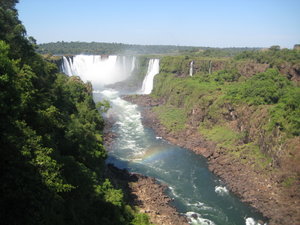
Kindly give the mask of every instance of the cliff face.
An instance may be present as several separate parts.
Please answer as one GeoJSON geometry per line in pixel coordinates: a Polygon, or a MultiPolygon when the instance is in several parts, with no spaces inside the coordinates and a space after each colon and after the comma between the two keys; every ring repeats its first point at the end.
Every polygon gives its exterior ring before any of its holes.
{"type": "Polygon", "coordinates": [[[217,71],[222,70],[234,70],[243,76],[247,77],[251,77],[255,74],[263,72],[270,68],[276,68],[289,79],[298,84],[299,86],[300,78],[300,62],[296,62],[282,61],[275,65],[271,61],[259,62],[258,60],[250,59],[238,60],[234,60],[231,58],[210,58],[183,56],[171,57],[173,56],[164,57],[164,59],[161,63],[162,67],[161,72],[171,73],[176,74],[177,77],[186,77],[190,75],[190,69],[192,65],[193,70],[193,74],[210,74],[217,71]],[[193,63],[191,66],[191,61],[193,63]]]}
{"type": "Polygon", "coordinates": [[[207,157],[210,163],[210,169],[223,178],[231,189],[245,200],[257,208],[267,217],[271,219],[271,224],[298,224],[300,212],[299,208],[300,196],[298,191],[300,187],[300,152],[299,123],[295,120],[299,119],[299,109],[296,102],[299,97],[299,88],[285,77],[292,78],[287,74],[281,74],[275,70],[266,70],[271,66],[265,63],[261,64],[251,61],[238,61],[205,59],[193,59],[185,57],[166,57],[161,60],[161,73],[156,76],[154,88],[151,97],[142,97],[130,98],[134,102],[152,106],[151,110],[145,113],[148,125],[153,127],[161,136],[174,143],[192,150],[207,157]],[[195,72],[191,78],[188,73],[192,59],[195,72]],[[288,104],[295,104],[289,109],[288,104]],[[286,96],[295,96],[292,99],[286,96]]]}

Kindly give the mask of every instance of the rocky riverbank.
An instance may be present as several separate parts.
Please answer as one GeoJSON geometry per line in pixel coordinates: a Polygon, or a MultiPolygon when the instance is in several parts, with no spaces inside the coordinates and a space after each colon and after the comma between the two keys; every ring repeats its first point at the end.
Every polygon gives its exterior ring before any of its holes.
{"type": "Polygon", "coordinates": [[[206,157],[209,163],[209,169],[222,178],[232,192],[241,197],[242,201],[247,202],[263,214],[269,221],[269,225],[288,224],[300,225],[300,207],[299,196],[293,196],[278,184],[275,174],[262,173],[261,169],[255,167],[252,162],[242,162],[228,154],[225,149],[217,148],[215,143],[208,141],[203,138],[195,127],[188,125],[187,128],[179,132],[173,133],[169,132],[160,122],[155,114],[150,108],[164,103],[163,99],[153,99],[149,96],[127,96],[123,98],[138,105],[143,106],[142,116],[144,125],[153,128],[157,134],[171,143],[191,150],[206,157]]]}
{"type": "Polygon", "coordinates": [[[140,211],[149,215],[151,223],[158,225],[183,225],[188,224],[186,218],[178,213],[175,208],[170,205],[171,199],[164,194],[166,187],[160,184],[153,178],[134,173],[130,173],[126,170],[122,170],[117,168],[112,165],[108,165],[106,171],[106,175],[110,177],[115,186],[119,188],[122,188],[126,199],[131,205],[136,206],[140,209],[140,211]]]}
{"type": "MultiPolygon", "coordinates": [[[[188,225],[188,222],[186,218],[177,212],[176,208],[170,205],[172,200],[165,193],[166,186],[160,184],[153,178],[145,176],[135,173],[131,173],[124,169],[120,169],[110,164],[106,168],[106,176],[110,178],[113,183],[115,187],[122,189],[126,200],[130,205],[138,207],[142,213],[146,213],[149,217],[151,222],[156,225],[188,225]]],[[[115,121],[109,120],[105,121],[104,137],[104,141],[105,145],[108,150],[110,149],[117,134],[110,132],[115,121]]]]}

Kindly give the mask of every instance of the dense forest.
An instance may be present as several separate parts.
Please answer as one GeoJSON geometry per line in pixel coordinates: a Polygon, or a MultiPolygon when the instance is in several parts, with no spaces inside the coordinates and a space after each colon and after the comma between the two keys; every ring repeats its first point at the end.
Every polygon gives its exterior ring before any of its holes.
{"type": "Polygon", "coordinates": [[[111,183],[104,175],[106,152],[103,146],[102,137],[104,122],[99,112],[106,109],[106,104],[99,103],[96,107],[92,97],[92,87],[90,83],[85,84],[77,77],[69,77],[60,73],[55,65],[46,61],[37,53],[34,38],[26,36],[26,30],[19,20],[17,11],[15,7],[17,0],[0,1],[0,85],[1,89],[0,100],[1,108],[0,125],[1,129],[0,150],[0,187],[1,191],[0,214],[1,224],[14,225],[55,224],[148,224],[147,216],[138,213],[124,201],[124,194],[120,189],[115,189],[111,183]]]}
{"type": "Polygon", "coordinates": [[[258,48],[218,48],[200,47],[186,46],[164,45],[136,45],[117,43],[105,43],[93,42],[89,43],[85,42],[65,42],[61,42],[40,44],[38,46],[37,52],[41,54],[64,55],[87,54],[93,54],[97,55],[108,54],[127,54],[131,55],[142,54],[194,54],[204,56],[217,56],[226,57],[233,56],[240,53],[244,51],[252,51],[258,48]]]}

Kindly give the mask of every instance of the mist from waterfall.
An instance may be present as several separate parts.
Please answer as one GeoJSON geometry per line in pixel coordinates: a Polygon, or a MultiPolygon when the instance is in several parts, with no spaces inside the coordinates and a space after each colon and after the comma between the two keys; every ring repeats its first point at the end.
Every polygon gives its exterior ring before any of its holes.
{"type": "MultiPolygon", "coordinates": [[[[225,184],[217,177],[208,170],[206,160],[202,157],[186,149],[171,145],[160,137],[156,136],[153,130],[143,126],[142,121],[142,116],[138,106],[127,101],[121,98],[121,92],[122,86],[105,85],[124,80],[129,77],[133,71],[137,73],[138,64],[136,58],[131,56],[96,56],[79,55],[72,57],[63,57],[62,66],[62,70],[68,75],[73,75],[80,76],[83,81],[91,81],[94,89],[93,96],[96,102],[101,101],[104,99],[110,102],[111,107],[104,115],[109,121],[115,121],[112,127],[112,133],[116,134],[107,158],[106,163],[111,163],[120,168],[129,170],[131,172],[143,174],[155,178],[166,186],[166,194],[173,199],[172,203],[182,215],[187,217],[189,224],[206,225],[211,225],[218,224],[227,225],[254,224],[259,225],[256,218],[260,218],[258,215],[241,202],[227,189],[225,184]],[[98,87],[94,85],[101,85],[98,87]]],[[[153,79],[159,72],[159,59],[150,59],[142,87],[138,93],[143,94],[150,94],[153,87],[153,79]]],[[[120,85],[126,85],[124,82],[120,85]]]]}
{"type": "Polygon", "coordinates": [[[134,56],[123,56],[111,55],[107,56],[93,55],[75,55],[77,56],[69,57],[63,56],[63,60],[62,71],[66,74],[70,76],[74,75],[76,76],[80,76],[84,82],[89,81],[92,83],[94,88],[102,87],[106,85],[111,84],[125,80],[130,76],[132,72],[135,68],[136,60],[134,56]]]}

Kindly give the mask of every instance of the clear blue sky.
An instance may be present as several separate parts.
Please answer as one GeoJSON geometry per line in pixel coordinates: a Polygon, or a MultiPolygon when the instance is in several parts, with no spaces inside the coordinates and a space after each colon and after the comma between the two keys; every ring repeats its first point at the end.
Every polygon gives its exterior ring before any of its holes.
{"type": "Polygon", "coordinates": [[[63,41],[112,42],[136,44],[163,44],[220,47],[267,47],[274,45],[290,48],[295,44],[300,43],[300,0],[169,0],[47,0],[21,0],[17,7],[20,19],[26,27],[28,35],[34,37],[40,43],[63,41]]]}

